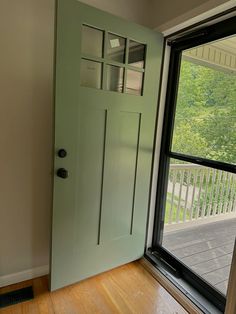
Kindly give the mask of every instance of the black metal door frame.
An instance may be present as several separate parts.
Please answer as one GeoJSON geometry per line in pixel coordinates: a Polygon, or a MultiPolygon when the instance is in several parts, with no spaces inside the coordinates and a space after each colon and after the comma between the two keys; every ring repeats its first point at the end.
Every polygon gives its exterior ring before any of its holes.
{"type": "Polygon", "coordinates": [[[162,246],[163,231],[164,227],[165,207],[168,179],[168,174],[170,158],[174,158],[180,160],[197,164],[229,172],[236,173],[236,165],[226,163],[203,158],[176,153],[171,151],[171,147],[175,115],[179,76],[181,61],[182,51],[188,49],[236,34],[236,17],[232,17],[227,20],[217,23],[213,25],[201,28],[196,31],[191,32],[177,39],[168,41],[171,47],[171,51],[168,78],[162,137],[160,156],[156,200],[153,235],[152,245],[147,254],[154,252],[163,259],[177,271],[183,277],[214,304],[216,306],[223,311],[226,303],[225,296],[217,291],[205,282],[201,277],[194,273],[184,264],[176,258],[162,246]]]}

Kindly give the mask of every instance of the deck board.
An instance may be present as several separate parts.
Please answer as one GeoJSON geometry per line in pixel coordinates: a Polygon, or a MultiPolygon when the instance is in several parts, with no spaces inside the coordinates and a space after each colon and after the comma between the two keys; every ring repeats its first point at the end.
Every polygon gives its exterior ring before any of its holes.
{"type": "Polygon", "coordinates": [[[215,286],[218,290],[223,291],[227,291],[228,281],[229,280],[225,280],[217,284],[215,284],[215,286]]]}
{"type": "Polygon", "coordinates": [[[221,247],[210,249],[206,251],[204,251],[196,255],[196,254],[188,256],[189,257],[182,258],[182,261],[190,266],[193,266],[199,263],[201,263],[209,260],[210,259],[216,258],[228,253],[232,253],[232,248],[235,242],[231,241],[230,244],[221,246],[221,247]]]}
{"type": "Polygon", "coordinates": [[[236,231],[236,218],[233,218],[222,221],[214,222],[207,224],[196,226],[174,231],[164,232],[163,245],[166,248],[173,254],[198,274],[200,275],[212,285],[224,294],[226,294],[231,263],[236,231]]]}
{"type": "Polygon", "coordinates": [[[216,259],[211,259],[202,263],[195,264],[192,268],[194,271],[201,275],[208,273],[217,269],[220,269],[226,266],[230,265],[232,258],[232,254],[228,254],[215,258],[216,259]]]}
{"type": "Polygon", "coordinates": [[[230,265],[219,269],[217,269],[206,274],[202,275],[203,278],[210,282],[214,286],[228,279],[230,270],[230,265]]]}

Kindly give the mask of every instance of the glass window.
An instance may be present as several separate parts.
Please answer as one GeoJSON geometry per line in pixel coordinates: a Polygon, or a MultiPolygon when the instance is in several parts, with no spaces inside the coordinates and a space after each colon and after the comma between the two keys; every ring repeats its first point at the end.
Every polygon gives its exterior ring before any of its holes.
{"type": "MultiPolygon", "coordinates": [[[[154,229],[153,254],[163,259],[175,269],[171,274],[183,288],[188,290],[189,284],[207,299],[218,309],[209,309],[209,313],[224,312],[225,303],[236,233],[236,175],[235,171],[236,153],[236,58],[235,50],[236,40],[235,35],[212,41],[212,36],[211,27],[206,30],[207,35],[202,37],[203,30],[179,39],[179,42],[172,46],[172,53],[170,59],[172,66],[168,81],[172,85],[168,92],[166,112],[164,119],[164,129],[159,171],[159,178],[157,193],[157,205],[158,211],[154,229]],[[204,43],[193,48],[196,38],[204,43]]],[[[232,32],[233,26],[230,22],[223,32],[232,32]]],[[[193,303],[196,295],[189,290],[193,303]]],[[[221,24],[216,25],[216,29],[221,28],[221,24]]],[[[198,298],[200,305],[202,300],[198,298]]],[[[205,308],[205,302],[201,304],[205,308]]]]}
{"type": "Polygon", "coordinates": [[[82,27],[82,54],[83,54],[96,57],[102,57],[103,55],[103,40],[104,32],[95,28],[84,25],[82,27]]]}
{"type": "Polygon", "coordinates": [[[236,232],[236,174],[199,165],[180,161],[175,159],[171,159],[168,177],[168,183],[165,208],[165,221],[162,245],[182,262],[219,291],[226,295],[236,232]]]}
{"type": "MultiPolygon", "coordinates": [[[[182,58],[177,99],[175,120],[172,147],[172,151],[175,152],[233,164],[236,164],[236,71],[229,71],[222,65],[212,65],[212,61],[204,62],[204,59],[198,61],[198,56],[194,57],[194,52],[185,51],[182,58]]],[[[211,45],[200,49],[204,51],[214,51],[211,45]]],[[[220,44],[226,50],[227,39],[224,46],[224,40],[220,44]]]]}
{"type": "Polygon", "coordinates": [[[143,77],[143,73],[141,72],[131,70],[127,70],[127,75],[126,88],[126,92],[130,94],[137,95],[142,95],[143,77]]]}
{"type": "Polygon", "coordinates": [[[135,70],[127,69],[126,61],[130,66],[131,65],[140,69],[144,69],[145,59],[145,54],[146,46],[133,40],[129,40],[128,55],[126,60],[126,51],[127,39],[121,36],[111,33],[107,33],[106,52],[105,56],[107,60],[101,59],[100,63],[98,58],[104,58],[104,44],[105,36],[103,31],[91,26],[83,25],[82,28],[82,42],[81,77],[81,85],[87,87],[99,89],[105,88],[107,90],[123,93],[124,92],[135,95],[142,95],[143,86],[144,70],[135,70]],[[124,88],[124,82],[125,72],[126,74],[126,85],[124,88]],[[120,66],[115,62],[123,64],[120,66]],[[101,83],[104,78],[104,84],[101,83]]]}
{"type": "Polygon", "coordinates": [[[81,85],[86,87],[90,87],[99,89],[101,88],[102,74],[102,63],[96,62],[90,60],[82,59],[81,62],[81,85]]]}
{"type": "Polygon", "coordinates": [[[112,60],[117,62],[124,63],[125,61],[125,53],[126,39],[117,35],[110,33],[108,34],[107,53],[107,57],[112,60]]]}
{"type": "Polygon", "coordinates": [[[128,63],[133,66],[135,66],[140,68],[144,68],[145,52],[145,45],[143,44],[141,44],[135,41],[130,40],[129,45],[129,52],[128,63]]]}
{"type": "Polygon", "coordinates": [[[107,90],[121,92],[123,92],[123,84],[124,72],[124,68],[119,67],[110,65],[107,65],[107,87],[106,85],[107,90]]]}

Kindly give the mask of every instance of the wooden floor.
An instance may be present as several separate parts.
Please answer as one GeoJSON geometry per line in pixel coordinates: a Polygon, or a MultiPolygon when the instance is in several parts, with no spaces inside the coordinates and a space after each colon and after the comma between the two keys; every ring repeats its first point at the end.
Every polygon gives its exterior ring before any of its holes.
{"type": "Polygon", "coordinates": [[[179,258],[183,262],[224,294],[226,294],[234,244],[236,233],[236,219],[235,218],[222,221],[214,222],[203,225],[170,232],[164,234],[163,244],[171,253],[179,258]]]}
{"type": "Polygon", "coordinates": [[[133,262],[110,271],[54,292],[48,292],[48,282],[47,277],[43,277],[32,280],[0,289],[0,293],[6,292],[21,288],[32,284],[35,296],[34,300],[7,307],[0,310],[0,314],[26,314],[30,313],[35,314],[44,314],[48,313],[61,314],[74,314],[99,313],[103,314],[118,313],[124,314],[128,313],[141,314],[150,314],[154,313],[167,314],[178,314],[187,313],[171,295],[147,272],[139,262],[133,262]]]}

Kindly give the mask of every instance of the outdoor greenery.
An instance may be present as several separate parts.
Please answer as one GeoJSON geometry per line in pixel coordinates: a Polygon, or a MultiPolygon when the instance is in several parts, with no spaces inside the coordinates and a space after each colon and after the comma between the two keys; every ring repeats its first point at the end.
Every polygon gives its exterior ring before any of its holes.
{"type": "MultiPolygon", "coordinates": [[[[232,73],[196,64],[182,59],[176,110],[174,131],[172,145],[172,151],[176,152],[215,160],[229,163],[236,164],[236,72],[232,73]]],[[[195,185],[198,191],[200,190],[199,196],[195,196],[191,209],[193,218],[230,211],[236,206],[236,181],[232,175],[208,168],[202,169],[202,168],[190,174],[186,169],[183,176],[181,184],[181,172],[177,170],[170,171],[169,176],[170,183],[174,180],[180,185],[194,185],[194,173],[198,173],[195,177],[195,185]],[[177,171],[175,179],[173,171],[177,171]]],[[[178,193],[174,195],[174,201],[172,207],[171,219],[174,223],[178,216],[180,221],[183,221],[184,205],[184,193],[181,197],[180,203],[178,193]],[[178,204],[180,205],[179,211],[178,204]]],[[[171,193],[167,194],[165,222],[167,224],[170,218],[171,198],[171,193]]],[[[171,164],[177,164],[184,163],[179,160],[171,159],[171,164]]],[[[190,214],[188,209],[185,213],[186,220],[190,220],[190,214]]]]}
{"type": "Polygon", "coordinates": [[[236,163],[236,73],[224,72],[183,60],[181,67],[175,122],[172,150],[176,152],[193,155],[230,163],[236,163]]]}

